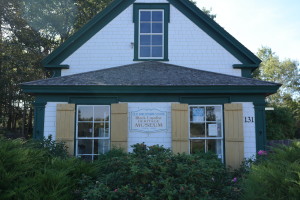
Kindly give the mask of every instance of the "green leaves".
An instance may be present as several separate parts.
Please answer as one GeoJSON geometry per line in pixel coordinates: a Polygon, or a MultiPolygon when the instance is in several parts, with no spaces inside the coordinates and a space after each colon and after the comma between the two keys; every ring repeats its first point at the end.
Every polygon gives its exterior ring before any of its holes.
{"type": "Polygon", "coordinates": [[[267,159],[262,161],[257,164],[253,164],[251,171],[244,183],[244,199],[258,200],[265,199],[263,200],[282,199],[298,199],[300,195],[299,185],[300,181],[300,167],[299,163],[300,159],[300,142],[296,142],[289,146],[281,146],[281,147],[272,149],[272,153],[268,154],[267,159]]]}
{"type": "Polygon", "coordinates": [[[147,147],[145,144],[136,144],[132,153],[114,157],[106,155],[100,156],[98,161],[93,164],[98,165],[99,173],[94,175],[97,179],[90,182],[88,186],[83,189],[83,198],[88,199],[150,199],[152,200],[169,199],[234,199],[235,198],[230,177],[221,161],[217,159],[215,155],[209,154],[204,154],[188,155],[182,154],[174,155],[171,151],[156,145],[147,147]]]}

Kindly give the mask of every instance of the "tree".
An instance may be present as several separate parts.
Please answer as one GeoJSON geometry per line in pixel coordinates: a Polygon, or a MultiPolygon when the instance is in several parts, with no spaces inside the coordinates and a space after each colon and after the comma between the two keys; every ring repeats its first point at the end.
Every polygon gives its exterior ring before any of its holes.
{"type": "Polygon", "coordinates": [[[259,49],[257,55],[262,61],[260,68],[258,68],[254,74],[256,78],[266,81],[281,83],[282,85],[278,92],[276,94],[269,97],[268,100],[269,103],[283,103],[285,97],[290,96],[297,99],[300,95],[300,71],[298,67],[299,66],[298,62],[290,59],[286,59],[281,62],[279,58],[269,47],[263,47],[259,49]]]}
{"type": "Polygon", "coordinates": [[[105,6],[113,0],[50,0],[9,0],[0,0],[0,46],[1,50],[0,55],[0,128],[4,128],[9,131],[15,133],[22,128],[22,134],[18,136],[25,136],[31,133],[32,125],[32,112],[31,103],[33,99],[29,96],[22,93],[19,86],[20,83],[39,79],[46,78],[46,74],[41,65],[41,60],[51,53],[54,49],[69,37],[72,33],[105,7],[105,6]]]}
{"type": "Polygon", "coordinates": [[[299,66],[298,62],[288,59],[281,61],[277,55],[268,47],[263,47],[257,52],[258,57],[262,60],[261,66],[254,72],[254,76],[259,79],[266,81],[281,83],[282,85],[278,92],[268,97],[267,100],[268,105],[273,107],[276,109],[273,111],[267,111],[267,135],[268,139],[279,139],[294,138],[296,130],[300,128],[300,71],[298,67],[299,66]]]}
{"type": "MultiPolygon", "coordinates": [[[[216,14],[212,14],[212,9],[210,9],[212,8],[208,9],[204,7],[200,8],[204,13],[208,15],[211,19],[215,19],[216,18],[216,14]]],[[[196,2],[193,0],[188,0],[191,2],[196,5],[196,2]]]]}

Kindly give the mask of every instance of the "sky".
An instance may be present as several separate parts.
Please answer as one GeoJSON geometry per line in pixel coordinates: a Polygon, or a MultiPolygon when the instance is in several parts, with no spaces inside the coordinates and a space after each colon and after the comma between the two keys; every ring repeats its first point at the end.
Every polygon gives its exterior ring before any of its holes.
{"type": "Polygon", "coordinates": [[[217,16],[215,20],[228,32],[251,51],[256,54],[259,48],[266,46],[271,48],[281,60],[288,58],[295,60],[300,61],[300,0],[195,0],[199,8],[204,7],[208,9],[212,8],[212,14],[216,14],[217,16]]]}

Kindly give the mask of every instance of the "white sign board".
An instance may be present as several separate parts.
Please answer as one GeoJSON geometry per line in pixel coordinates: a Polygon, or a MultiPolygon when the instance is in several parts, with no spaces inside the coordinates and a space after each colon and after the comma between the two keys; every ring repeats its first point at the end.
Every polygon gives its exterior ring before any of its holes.
{"type": "Polygon", "coordinates": [[[141,110],[130,112],[130,128],[129,126],[130,131],[141,132],[149,133],[154,132],[159,132],[167,130],[167,112],[158,110],[159,109],[141,109],[141,110]]]}
{"type": "Polygon", "coordinates": [[[211,136],[218,136],[217,124],[208,124],[208,135],[211,136]]]}

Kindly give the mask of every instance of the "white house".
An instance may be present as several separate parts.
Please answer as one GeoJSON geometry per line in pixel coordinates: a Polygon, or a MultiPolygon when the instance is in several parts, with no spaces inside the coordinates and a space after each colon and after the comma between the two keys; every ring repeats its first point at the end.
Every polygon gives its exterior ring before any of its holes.
{"type": "Polygon", "coordinates": [[[266,139],[265,126],[265,97],[277,91],[279,84],[252,79],[251,74],[259,65],[261,61],[213,20],[187,0],[116,0],[59,47],[43,61],[43,66],[54,73],[54,78],[23,83],[22,87],[25,92],[35,96],[35,119],[34,138],[38,139],[52,135],[57,141],[65,141],[71,154],[91,160],[95,160],[99,154],[107,152],[114,146],[120,147],[127,151],[131,151],[131,145],[144,142],[147,146],[158,144],[171,149],[175,153],[193,153],[197,151],[213,151],[230,167],[238,167],[243,158],[253,156],[257,151],[265,148],[266,139]]]}

